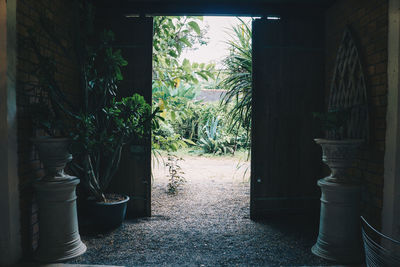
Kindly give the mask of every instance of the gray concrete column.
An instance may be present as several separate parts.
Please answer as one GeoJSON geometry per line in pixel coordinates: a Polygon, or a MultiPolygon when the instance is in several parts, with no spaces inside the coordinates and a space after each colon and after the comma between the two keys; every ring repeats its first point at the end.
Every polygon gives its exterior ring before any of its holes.
{"type": "Polygon", "coordinates": [[[39,245],[37,251],[35,251],[35,259],[46,262],[57,262],[62,261],[76,257],[82,254],[86,251],[86,247],[82,242],[79,234],[77,213],[76,204],[76,187],[80,180],[71,176],[71,179],[55,179],[51,181],[41,180],[34,183],[39,209],[39,245]]]}
{"type": "Polygon", "coordinates": [[[0,3],[0,265],[6,265],[15,263],[21,258],[21,243],[20,230],[19,207],[18,173],[17,172],[17,138],[16,131],[17,127],[16,106],[16,63],[17,57],[16,28],[16,12],[17,0],[2,0],[0,3]]]}
{"type": "Polygon", "coordinates": [[[312,252],[316,255],[320,257],[341,263],[347,263],[358,264],[364,262],[363,253],[360,223],[360,207],[361,185],[353,184],[346,184],[330,182],[325,178],[318,181],[318,185],[321,189],[321,206],[319,234],[316,244],[312,248],[312,252]]]}

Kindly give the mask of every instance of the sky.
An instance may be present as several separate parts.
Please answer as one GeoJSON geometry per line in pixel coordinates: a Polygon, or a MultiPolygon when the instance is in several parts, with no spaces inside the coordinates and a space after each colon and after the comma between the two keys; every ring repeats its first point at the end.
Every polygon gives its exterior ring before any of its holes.
{"type": "MultiPolygon", "coordinates": [[[[217,64],[217,68],[222,67],[218,63],[224,56],[228,55],[228,47],[225,43],[229,38],[231,31],[231,26],[236,25],[240,23],[239,19],[235,17],[205,16],[202,23],[209,26],[209,30],[206,36],[210,38],[208,44],[201,46],[196,50],[185,50],[182,54],[180,59],[182,60],[186,58],[190,60],[190,62],[207,63],[213,61],[217,64]]],[[[246,22],[252,19],[249,17],[240,18],[246,22]]]]}

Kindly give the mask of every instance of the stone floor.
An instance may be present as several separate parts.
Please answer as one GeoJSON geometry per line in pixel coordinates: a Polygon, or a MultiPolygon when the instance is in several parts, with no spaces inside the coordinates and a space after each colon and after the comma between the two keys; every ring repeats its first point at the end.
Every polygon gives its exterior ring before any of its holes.
{"type": "MultiPolygon", "coordinates": [[[[95,265],[77,264],[66,264],[62,263],[50,264],[34,264],[30,263],[32,264],[20,265],[17,266],[19,267],[123,267],[125,266],[107,265],[95,265]]],[[[336,266],[328,266],[331,267],[364,267],[360,265],[356,266],[334,265],[336,266]]],[[[322,267],[320,266],[311,266],[314,267],[322,267]]],[[[305,267],[311,267],[309,266],[302,266],[305,267]]]]}
{"type": "Polygon", "coordinates": [[[249,217],[249,183],[243,170],[238,170],[236,161],[228,159],[207,159],[196,157],[188,157],[180,164],[187,181],[177,195],[166,195],[167,178],[165,170],[161,167],[153,169],[155,175],[153,187],[152,217],[125,221],[121,227],[109,233],[89,235],[82,234],[82,238],[88,249],[85,254],[68,262],[72,264],[105,264],[129,266],[326,266],[335,264],[314,256],[310,250],[316,239],[318,228],[318,217],[304,215],[275,218],[264,221],[252,221],[249,217]]]}
{"type": "Polygon", "coordinates": [[[48,264],[30,263],[27,263],[23,264],[15,265],[15,267],[122,267],[124,266],[108,265],[94,265],[88,264],[90,265],[84,264],[75,264],[57,263],[48,264]]]}

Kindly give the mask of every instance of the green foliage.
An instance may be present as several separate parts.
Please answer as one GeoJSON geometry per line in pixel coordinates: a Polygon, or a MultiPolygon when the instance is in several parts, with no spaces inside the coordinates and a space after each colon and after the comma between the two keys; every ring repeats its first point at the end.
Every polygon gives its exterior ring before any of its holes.
{"type": "Polygon", "coordinates": [[[122,138],[122,143],[124,144],[129,143],[135,139],[139,140],[147,137],[151,130],[151,125],[150,121],[152,112],[150,105],[145,102],[143,95],[135,94],[131,97],[127,97],[123,98],[118,102],[113,98],[108,108],[104,106],[103,111],[106,115],[107,123],[108,136],[116,135],[122,138]]]}
{"type": "Polygon", "coordinates": [[[158,127],[159,109],[151,110],[151,106],[146,102],[142,96],[135,95],[117,100],[117,96],[120,82],[123,78],[121,69],[129,63],[122,57],[121,51],[113,48],[114,33],[107,30],[103,31],[99,39],[92,35],[93,22],[92,6],[85,1],[79,1],[80,15],[71,30],[71,36],[64,33],[60,34],[45,12],[39,15],[40,27],[29,29],[28,39],[23,42],[33,52],[36,58],[32,74],[34,78],[25,85],[39,91],[49,101],[33,103],[31,108],[34,123],[52,135],[68,133],[73,140],[72,151],[75,159],[71,168],[97,200],[105,201],[104,192],[118,169],[122,147],[132,142],[140,143],[151,135],[151,127],[158,127]],[[61,82],[57,78],[59,74],[53,52],[49,53],[40,46],[41,35],[45,35],[50,41],[52,47],[80,67],[80,88],[83,95],[82,100],[78,105],[74,105],[63,92],[61,82]]]}
{"type": "MultiPolygon", "coordinates": [[[[205,153],[211,153],[215,154],[220,152],[225,155],[227,147],[225,146],[223,141],[220,137],[220,133],[218,130],[219,117],[214,117],[211,121],[207,121],[206,125],[203,128],[202,134],[199,141],[199,145],[205,153]]],[[[233,153],[233,150],[229,152],[233,153]]]]}
{"type": "Polygon", "coordinates": [[[51,108],[49,108],[48,104],[43,102],[40,98],[39,102],[30,104],[29,109],[30,114],[33,126],[36,130],[42,130],[50,136],[54,136],[63,135],[63,128],[64,124],[63,120],[57,117],[51,108]]]}
{"type": "Polygon", "coordinates": [[[196,97],[200,89],[198,86],[192,85],[185,85],[181,83],[180,85],[176,87],[166,86],[157,87],[153,86],[153,99],[161,99],[165,100],[171,97],[179,97],[187,99],[192,100],[196,97]]]}
{"type": "Polygon", "coordinates": [[[224,73],[224,77],[219,86],[224,89],[228,90],[226,94],[222,100],[222,104],[226,107],[233,104],[232,110],[228,113],[229,117],[229,121],[231,129],[242,127],[250,134],[251,123],[252,101],[252,47],[251,40],[252,34],[250,26],[242,21],[242,23],[236,26],[232,27],[233,34],[228,42],[230,49],[230,55],[223,60],[225,69],[224,73]]]}
{"type": "Polygon", "coordinates": [[[226,128],[227,126],[220,123],[220,122],[224,122],[218,118],[218,117],[214,117],[205,124],[202,130],[198,144],[204,153],[221,154],[228,154],[226,153],[234,154],[237,149],[242,148],[246,148],[246,140],[243,136],[239,137],[239,135],[232,135],[232,133],[228,133],[226,128]]]}
{"type": "Polygon", "coordinates": [[[318,121],[320,125],[322,130],[331,133],[331,136],[336,139],[344,139],[346,131],[346,123],[350,117],[350,113],[351,109],[336,109],[334,110],[330,110],[327,112],[322,113],[318,112],[313,112],[313,117],[318,121]]]}
{"type": "Polygon", "coordinates": [[[202,17],[184,16],[156,16],[154,20],[153,51],[153,86],[158,88],[163,87],[179,87],[180,82],[187,83],[197,83],[202,79],[208,80],[209,78],[213,78],[215,73],[214,64],[205,64],[191,63],[187,58],[180,62],[179,59],[184,49],[190,49],[197,45],[203,45],[207,43],[205,36],[206,29],[201,29],[198,23],[202,21],[202,17]]]}
{"type": "MultiPolygon", "coordinates": [[[[161,111],[160,115],[163,119],[158,130],[153,131],[153,148],[173,151],[190,146],[200,149],[207,153],[233,153],[239,148],[248,148],[248,137],[245,130],[249,130],[250,121],[235,123],[236,115],[226,118],[228,113],[239,114],[238,106],[247,104],[242,102],[242,93],[237,93],[236,109],[232,109],[234,92],[224,100],[224,110],[217,104],[202,103],[194,100],[196,95],[200,88],[197,84],[200,80],[215,88],[225,88],[226,84],[232,84],[232,81],[225,84],[221,82],[216,82],[214,64],[192,63],[186,58],[180,63],[178,59],[184,49],[191,49],[197,44],[205,44],[204,31],[197,22],[201,21],[202,17],[155,17],[153,61],[154,70],[153,77],[153,107],[157,107],[161,111]]],[[[250,101],[247,96],[244,100],[251,102],[251,87],[241,91],[250,92],[250,101]]],[[[232,44],[231,55],[237,52],[238,48],[232,44]]],[[[252,41],[245,36],[242,41],[252,41]]],[[[228,78],[228,73],[220,75],[228,78]]],[[[251,62],[251,45],[249,58],[251,62]]],[[[241,43],[245,47],[250,44],[241,43]]],[[[228,71],[234,72],[233,67],[228,71]]],[[[244,71],[240,70],[243,77],[244,71]]],[[[251,77],[251,65],[249,74],[251,77]]]]}
{"type": "MultiPolygon", "coordinates": [[[[139,140],[149,135],[151,125],[150,121],[154,116],[151,111],[150,105],[146,103],[143,97],[135,93],[132,97],[127,97],[118,102],[113,97],[110,101],[104,108],[96,112],[82,113],[77,122],[77,126],[72,133],[73,137],[76,154],[83,153],[88,153],[92,162],[102,161],[100,157],[108,157],[113,158],[113,155],[120,150],[123,145],[130,143],[135,140],[139,140]]],[[[100,180],[102,177],[98,177],[100,180]]]]}
{"type": "Polygon", "coordinates": [[[155,98],[153,105],[159,107],[162,112],[160,116],[164,118],[164,121],[160,123],[160,128],[153,132],[153,148],[173,151],[190,146],[198,147],[205,153],[217,153],[221,154],[228,153],[233,153],[240,148],[248,148],[247,135],[245,130],[241,127],[228,131],[229,126],[225,110],[219,106],[219,103],[203,103],[199,101],[195,101],[182,97],[174,97],[170,96],[165,98],[155,98]]]}
{"type": "Polygon", "coordinates": [[[161,134],[155,134],[153,137],[153,149],[159,149],[169,151],[176,151],[182,148],[187,148],[188,146],[187,142],[188,143],[189,141],[182,138],[179,134],[175,134],[166,136],[161,134]]]}
{"type": "Polygon", "coordinates": [[[143,97],[137,94],[117,101],[116,96],[118,92],[119,84],[122,79],[121,68],[127,65],[121,54],[121,50],[116,50],[112,48],[113,34],[109,31],[104,31],[100,41],[92,45],[87,45],[87,55],[86,60],[82,66],[83,82],[82,86],[85,92],[85,106],[79,115],[75,116],[76,123],[71,132],[73,140],[73,154],[79,161],[75,161],[72,167],[83,179],[84,183],[97,200],[105,201],[104,192],[118,169],[123,146],[133,142],[139,143],[150,136],[152,126],[157,126],[158,122],[155,120],[159,112],[157,108],[153,111],[143,97]]]}
{"type": "MultiPolygon", "coordinates": [[[[152,140],[154,149],[161,149],[171,151],[175,151],[181,148],[185,148],[189,145],[194,145],[190,138],[185,138],[185,136],[181,134],[182,132],[179,128],[175,128],[174,122],[181,121],[185,119],[190,111],[185,109],[182,100],[187,98],[175,96],[176,97],[170,96],[163,98],[153,98],[153,107],[160,109],[160,116],[162,120],[158,129],[153,130],[152,140]]],[[[163,94],[157,94],[163,96],[163,94]]]]}
{"type": "Polygon", "coordinates": [[[179,187],[181,187],[186,181],[186,180],[183,175],[184,173],[181,168],[178,162],[183,160],[183,158],[179,158],[173,155],[168,154],[168,158],[165,164],[166,167],[168,167],[169,175],[169,181],[167,185],[167,193],[170,194],[177,194],[178,192],[179,187]]]}
{"type": "Polygon", "coordinates": [[[222,80],[223,73],[220,73],[213,78],[215,79],[209,79],[209,80],[202,83],[202,88],[205,89],[220,89],[225,90],[225,88],[223,88],[221,82],[223,79],[222,80]]]}
{"type": "Polygon", "coordinates": [[[63,67],[59,64],[64,64],[55,59],[56,54],[69,59],[73,65],[82,66],[86,59],[87,51],[86,46],[93,30],[93,21],[94,15],[92,5],[86,1],[77,1],[75,7],[78,15],[71,19],[71,26],[66,31],[60,32],[58,27],[53,23],[53,19],[46,10],[40,9],[34,10],[32,15],[37,18],[36,22],[27,27],[27,36],[22,36],[19,45],[21,49],[28,52],[33,57],[29,65],[29,80],[22,83],[26,92],[32,91],[37,98],[29,98],[31,105],[27,110],[30,114],[35,128],[43,130],[50,136],[66,136],[71,123],[71,118],[76,119],[80,111],[81,104],[71,100],[69,96],[64,93],[64,81],[59,80],[62,75],[63,67]],[[48,41],[48,45],[43,48],[43,37],[48,41]],[[45,47],[53,47],[50,50],[45,47]]]}
{"type": "Polygon", "coordinates": [[[65,123],[65,114],[74,116],[72,111],[76,108],[68,99],[61,88],[61,86],[57,78],[59,74],[58,67],[52,55],[43,51],[40,46],[40,38],[38,37],[38,33],[28,29],[28,36],[23,43],[23,49],[32,51],[34,59],[31,66],[30,77],[31,79],[23,83],[24,84],[24,88],[27,92],[32,91],[36,94],[37,98],[30,98],[31,103],[27,109],[31,118],[35,130],[43,130],[45,134],[55,137],[56,136],[65,136],[64,125],[65,123]]]}

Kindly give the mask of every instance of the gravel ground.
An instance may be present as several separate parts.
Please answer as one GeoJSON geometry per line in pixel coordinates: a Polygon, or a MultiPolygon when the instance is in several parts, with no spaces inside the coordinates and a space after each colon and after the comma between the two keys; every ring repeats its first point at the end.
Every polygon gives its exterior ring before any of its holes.
{"type": "Polygon", "coordinates": [[[237,169],[237,160],[230,158],[208,158],[197,156],[185,156],[185,160],[180,164],[187,182],[176,195],[166,195],[167,171],[161,166],[156,166],[153,170],[154,175],[152,211],[153,217],[126,221],[121,227],[107,234],[91,236],[81,236],[88,249],[87,253],[69,262],[84,264],[107,264],[131,266],[304,266],[329,265],[329,263],[313,255],[309,250],[316,239],[318,226],[315,218],[303,218],[291,217],[259,222],[249,220],[249,188],[248,173],[244,173],[248,163],[237,169]]]}

